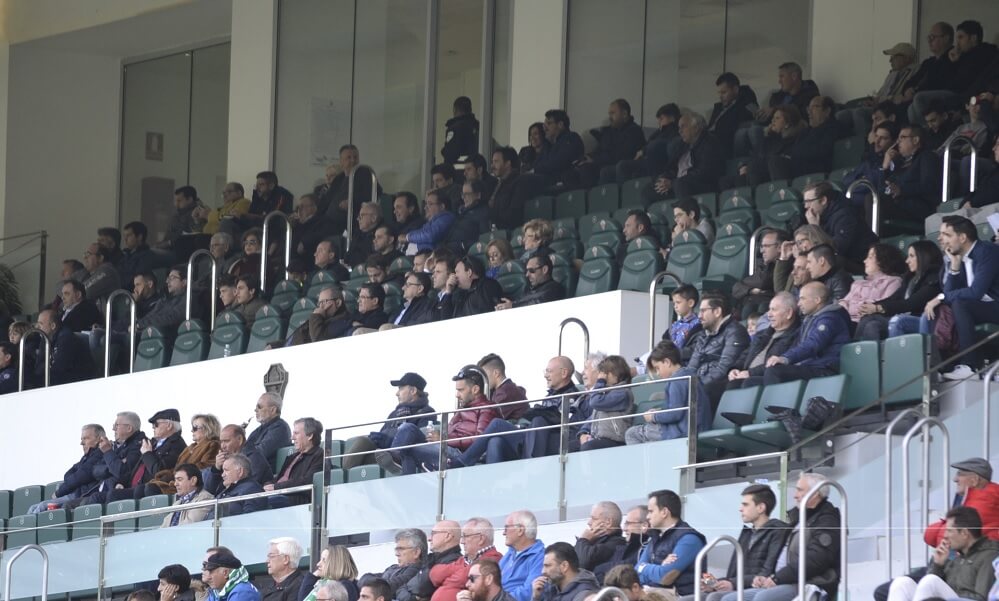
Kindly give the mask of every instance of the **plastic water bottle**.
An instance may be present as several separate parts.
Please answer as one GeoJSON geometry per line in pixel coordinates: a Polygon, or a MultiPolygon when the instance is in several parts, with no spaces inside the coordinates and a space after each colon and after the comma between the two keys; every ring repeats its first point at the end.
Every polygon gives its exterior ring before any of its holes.
{"type": "Polygon", "coordinates": [[[226,358],[230,357],[231,353],[231,348],[230,344],[226,343],[223,352],[223,357],[226,358]]]}

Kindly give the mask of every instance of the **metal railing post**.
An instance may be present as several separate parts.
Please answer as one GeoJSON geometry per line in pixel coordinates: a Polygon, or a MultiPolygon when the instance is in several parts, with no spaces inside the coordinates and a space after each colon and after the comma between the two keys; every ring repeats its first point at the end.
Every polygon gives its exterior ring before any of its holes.
{"type": "MultiPolygon", "coordinates": [[[[737,601],[742,601],[744,597],[744,552],[738,541],[735,537],[728,535],[720,535],[712,540],[704,547],[700,550],[695,559],[694,575],[698,575],[703,574],[703,565],[704,559],[709,551],[721,542],[729,542],[734,546],[736,558],[737,580],[736,596],[737,601]]],[[[701,601],[702,597],[702,592],[699,583],[695,583],[694,590],[694,601],[701,601]]]]}
{"type": "MultiPolygon", "coordinates": [[[[663,279],[670,278],[672,279],[680,286],[684,285],[681,279],[670,271],[662,271],[655,275],[649,287],[649,349],[655,348],[655,311],[656,289],[663,279]]],[[[672,305],[668,303],[667,310],[667,328],[671,325],[672,319],[672,305]]]]}
{"type": "Polygon", "coordinates": [[[136,335],[136,302],[131,292],[123,289],[119,289],[112,292],[108,297],[105,307],[104,366],[104,377],[107,378],[110,374],[110,358],[112,311],[112,306],[114,299],[120,296],[124,296],[128,298],[130,310],[129,338],[130,342],[129,361],[129,373],[134,373],[134,366],[136,335]]]}
{"type": "Polygon", "coordinates": [[[445,520],[445,496],[444,485],[446,474],[445,468],[447,459],[446,447],[447,443],[447,430],[449,422],[449,412],[442,412],[441,419],[439,449],[438,480],[437,512],[438,516],[438,521],[445,520]]]}
{"type": "Polygon", "coordinates": [[[40,233],[40,242],[39,257],[40,261],[39,270],[39,282],[38,286],[39,294],[38,298],[39,306],[44,306],[46,274],[47,248],[47,231],[43,230],[40,233]]]}
{"type": "Polygon", "coordinates": [[[941,197],[941,203],[945,203],[949,201],[950,189],[950,159],[951,149],[957,145],[964,144],[968,144],[971,148],[970,185],[970,192],[975,192],[975,182],[977,167],[977,157],[972,140],[964,136],[958,136],[950,141],[945,148],[943,158],[943,167],[941,197]]]}
{"type": "Polygon", "coordinates": [[[776,231],[772,227],[765,225],[756,229],[751,235],[749,239],[749,275],[754,275],[756,270],[758,255],[757,249],[760,244],[761,236],[762,233],[772,231],[776,231]]]}
{"type": "Polygon", "coordinates": [[[996,361],[985,373],[983,386],[984,390],[983,403],[983,457],[989,460],[990,456],[990,395],[991,384],[993,377],[999,368],[999,361],[996,361]]]}
{"type": "Polygon", "coordinates": [[[588,328],[582,320],[574,317],[570,317],[563,320],[560,325],[559,335],[558,352],[559,357],[563,355],[563,337],[564,331],[567,325],[574,324],[578,325],[582,331],[584,339],[583,360],[585,361],[590,352],[590,336],[588,328]]]}
{"type": "Polygon", "coordinates": [[[908,416],[913,415],[919,419],[924,415],[914,408],[909,408],[898,414],[888,425],[885,431],[885,472],[886,494],[885,508],[886,554],[886,572],[890,581],[894,572],[892,568],[892,526],[891,522],[892,510],[892,448],[891,439],[895,426],[908,416]]]}
{"type": "Polygon", "coordinates": [[[21,548],[10,560],[7,565],[5,570],[4,601],[9,601],[12,599],[11,592],[12,588],[11,583],[12,569],[15,562],[20,559],[20,557],[30,550],[36,550],[42,557],[42,572],[41,601],[47,601],[48,589],[49,557],[47,553],[42,546],[35,544],[28,544],[21,548]]]}
{"type": "MultiPolygon", "coordinates": [[[[688,384],[687,423],[688,432],[687,451],[687,464],[693,464],[697,463],[697,407],[699,400],[696,390],[698,389],[698,379],[696,375],[688,375],[688,384]]],[[[696,487],[696,467],[682,471],[680,485],[682,495],[693,493],[696,487]]]]}
{"type": "Polygon", "coordinates": [[[43,331],[33,326],[30,330],[23,335],[19,343],[19,363],[18,367],[19,375],[19,392],[24,390],[25,379],[24,368],[25,344],[28,338],[35,334],[40,335],[44,342],[45,351],[44,354],[44,387],[48,388],[50,379],[50,367],[51,341],[48,335],[43,331]]]}
{"type": "Polygon", "coordinates": [[[107,538],[106,529],[113,527],[111,524],[100,521],[99,524],[98,574],[97,591],[97,597],[98,601],[104,600],[104,586],[106,571],[106,550],[107,538]]]}
{"type": "Polygon", "coordinates": [[[912,439],[918,431],[922,431],[923,457],[922,474],[923,472],[921,520],[924,525],[928,523],[929,486],[928,475],[928,459],[930,439],[930,427],[935,426],[939,428],[943,437],[943,479],[945,503],[949,502],[950,492],[950,479],[948,478],[950,466],[950,444],[949,432],[945,424],[940,420],[934,417],[923,417],[912,426],[904,436],[902,445],[903,459],[903,512],[905,543],[905,571],[912,570],[911,541],[911,515],[909,489],[910,485],[909,470],[910,466],[909,457],[909,446],[912,439]]]}
{"type": "MultiPolygon", "coordinates": [[[[191,320],[192,299],[194,283],[194,279],[193,267],[196,261],[202,256],[207,256],[211,261],[211,270],[210,275],[211,279],[210,290],[210,331],[214,330],[216,311],[218,275],[218,262],[208,250],[200,249],[193,252],[189,258],[187,264],[187,279],[185,320],[191,320]]],[[[262,262],[266,255],[262,255],[262,262]]],[[[265,223],[265,236],[266,234],[266,221],[265,223]]]]}
{"type": "Polygon", "coordinates": [[[592,601],[603,601],[606,597],[608,593],[614,593],[614,597],[622,601],[628,601],[629,598],[625,592],[617,587],[607,586],[600,589],[593,597],[592,601]]]}
{"type": "Polygon", "coordinates": [[[347,220],[347,235],[345,247],[345,251],[349,251],[352,241],[354,217],[354,178],[357,171],[362,168],[368,169],[371,174],[371,202],[377,202],[378,198],[377,187],[378,187],[376,175],[374,169],[367,165],[357,165],[348,176],[347,220]]]}
{"type": "Polygon", "coordinates": [[[272,211],[265,216],[262,227],[262,247],[260,273],[260,288],[259,293],[264,294],[267,289],[266,284],[268,249],[268,235],[270,222],[275,216],[284,219],[286,225],[284,262],[285,270],[285,278],[288,279],[288,268],[291,256],[292,234],[292,228],[291,223],[286,214],[280,211],[272,211]]]}
{"type": "Polygon", "coordinates": [[[567,518],[567,503],[566,494],[567,486],[566,477],[567,479],[566,469],[569,451],[568,444],[568,437],[569,409],[571,402],[571,397],[564,394],[560,400],[559,456],[559,488],[558,511],[560,521],[565,521],[567,518]]]}
{"type": "Polygon", "coordinates": [[[853,190],[857,188],[864,187],[870,191],[872,203],[871,220],[871,229],[876,235],[880,235],[879,210],[879,194],[872,182],[865,178],[861,178],[850,184],[845,193],[845,198],[852,199],[853,190]]]}
{"type": "Polygon", "coordinates": [[[847,539],[848,517],[848,498],[844,487],[836,481],[826,480],[812,486],[799,503],[799,526],[798,579],[798,599],[805,599],[806,573],[806,558],[807,502],[824,487],[831,486],[839,491],[842,501],[840,511],[841,515],[840,534],[840,575],[839,584],[840,590],[839,599],[847,599],[846,593],[848,589],[848,548],[847,539]]]}

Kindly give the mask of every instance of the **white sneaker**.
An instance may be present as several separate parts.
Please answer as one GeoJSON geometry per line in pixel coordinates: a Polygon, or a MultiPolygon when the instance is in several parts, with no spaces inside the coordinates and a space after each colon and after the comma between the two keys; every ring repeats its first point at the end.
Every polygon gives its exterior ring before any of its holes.
{"type": "Polygon", "coordinates": [[[950,372],[944,373],[943,372],[942,377],[949,380],[964,380],[970,378],[976,374],[968,365],[961,364],[955,366],[950,372]]]}

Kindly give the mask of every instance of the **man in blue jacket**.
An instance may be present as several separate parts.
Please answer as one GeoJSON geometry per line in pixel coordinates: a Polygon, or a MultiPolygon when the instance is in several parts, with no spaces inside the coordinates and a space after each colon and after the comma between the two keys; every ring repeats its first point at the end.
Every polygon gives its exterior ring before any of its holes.
{"type": "MultiPolygon", "coordinates": [[[[662,406],[651,410],[643,416],[646,423],[630,427],[625,434],[626,444],[635,444],[686,437],[688,433],[688,411],[674,411],[659,413],[653,413],[664,409],[673,410],[688,407],[689,393],[689,381],[685,379],[668,380],[678,377],[697,374],[691,369],[682,367],[681,351],[669,340],[663,340],[650,353],[648,361],[658,377],[666,380],[665,400],[662,406]]],[[[712,417],[710,397],[698,379],[697,388],[696,425],[698,433],[710,427],[712,417]]]]}
{"type": "Polygon", "coordinates": [[[425,201],[425,212],[426,222],[419,228],[409,232],[400,234],[397,241],[402,244],[415,244],[418,251],[432,250],[447,238],[448,233],[457,218],[449,209],[449,199],[443,194],[436,190],[432,190],[427,193],[425,201]]]}
{"type": "Polygon", "coordinates": [[[69,500],[79,498],[82,492],[95,483],[95,469],[103,460],[103,455],[98,448],[98,442],[105,434],[104,428],[97,424],[89,424],[82,427],[80,442],[84,454],[82,458],[65,473],[63,481],[54,493],[52,499],[45,499],[29,508],[29,513],[33,514],[45,511],[50,504],[60,507],[69,500]]]}
{"type": "Polygon", "coordinates": [[[838,374],[841,346],[851,342],[849,313],[840,305],[831,303],[828,288],[820,282],[810,282],[801,288],[798,305],[803,318],[797,341],[790,349],[781,355],[771,357],[767,360],[763,378],[764,385],[838,374]]]}
{"type": "Polygon", "coordinates": [[[533,581],[541,575],[545,551],[545,544],[537,538],[537,519],[530,511],[522,510],[511,513],[505,520],[503,529],[505,540],[508,550],[499,563],[503,589],[518,601],[531,601],[533,581]]]}
{"type": "Polygon", "coordinates": [[[696,556],[704,546],[706,541],[705,537],[681,519],[682,507],[680,497],[672,490],[657,490],[648,495],[648,517],[651,535],[650,541],[642,551],[635,566],[640,582],[644,586],[672,589],[677,596],[692,594],[698,582],[698,576],[694,572],[694,563],[696,556]]]}
{"type": "MultiPolygon", "coordinates": [[[[252,479],[250,462],[245,455],[237,454],[226,459],[223,465],[222,477],[225,488],[216,498],[225,499],[263,492],[263,488],[259,483],[252,479]]],[[[267,498],[259,497],[243,501],[237,501],[220,506],[221,517],[239,515],[267,509],[268,503],[267,498]]],[[[206,520],[214,519],[214,509],[207,515],[206,520]]]]}

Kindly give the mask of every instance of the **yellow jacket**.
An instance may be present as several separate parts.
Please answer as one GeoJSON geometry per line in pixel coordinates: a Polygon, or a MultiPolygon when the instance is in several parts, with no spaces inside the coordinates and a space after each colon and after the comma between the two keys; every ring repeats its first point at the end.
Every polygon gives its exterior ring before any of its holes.
{"type": "Polygon", "coordinates": [[[223,206],[210,212],[207,217],[207,221],[203,228],[202,232],[208,234],[216,234],[219,230],[220,222],[223,217],[240,217],[247,213],[251,203],[252,202],[244,197],[234,201],[224,203],[223,206]]]}

